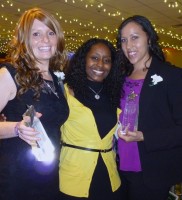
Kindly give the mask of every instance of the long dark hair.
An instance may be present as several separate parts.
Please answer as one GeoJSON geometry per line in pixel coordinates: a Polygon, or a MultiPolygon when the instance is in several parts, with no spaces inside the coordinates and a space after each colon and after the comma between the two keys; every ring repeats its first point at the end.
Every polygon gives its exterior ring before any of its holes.
{"type": "Polygon", "coordinates": [[[121,32],[122,30],[128,23],[133,22],[140,25],[143,31],[147,34],[148,38],[149,46],[149,53],[150,57],[152,56],[156,56],[159,60],[164,61],[165,61],[165,58],[162,49],[159,44],[159,42],[158,44],[159,38],[153,26],[149,20],[146,17],[138,15],[134,15],[124,20],[120,25],[118,29],[117,40],[116,47],[117,45],[118,52],[117,57],[117,61],[121,66],[122,64],[126,74],[126,75],[130,75],[131,74],[133,70],[133,66],[128,60],[125,56],[121,48],[121,32]]]}
{"type": "Polygon", "coordinates": [[[92,38],[81,45],[77,50],[70,61],[68,67],[65,72],[66,74],[65,78],[66,77],[65,81],[72,90],[76,93],[80,93],[86,98],[87,85],[86,84],[87,80],[86,67],[86,57],[89,51],[91,50],[92,46],[101,43],[107,46],[109,49],[111,53],[112,66],[110,72],[104,81],[104,86],[106,89],[107,93],[111,100],[113,106],[117,106],[119,105],[121,80],[121,75],[120,77],[121,71],[119,66],[117,66],[113,65],[116,53],[116,49],[114,48],[113,44],[108,41],[104,39],[92,38]]]}

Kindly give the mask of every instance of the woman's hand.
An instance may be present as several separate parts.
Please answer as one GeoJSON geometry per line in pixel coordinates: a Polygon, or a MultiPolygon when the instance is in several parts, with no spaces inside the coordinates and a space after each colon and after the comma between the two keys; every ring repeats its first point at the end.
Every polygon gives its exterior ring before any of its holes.
{"type": "MultiPolygon", "coordinates": [[[[17,132],[18,130],[18,136],[27,143],[31,145],[32,146],[37,146],[37,141],[41,139],[40,138],[39,139],[38,134],[42,134],[38,132],[33,128],[27,126],[28,122],[30,122],[30,117],[27,117],[26,115],[22,121],[18,123],[17,132]]],[[[0,114],[0,122],[5,122],[6,120],[6,116],[4,114],[0,114]]],[[[36,117],[40,118],[43,115],[40,113],[36,112],[36,117]]]]}
{"type": "Polygon", "coordinates": [[[4,114],[0,114],[0,122],[6,121],[6,116],[4,114]]]}
{"type": "MultiPolygon", "coordinates": [[[[35,128],[29,127],[26,125],[29,124],[30,120],[30,117],[26,116],[24,116],[22,121],[20,123],[18,127],[19,137],[26,142],[32,146],[37,146],[37,141],[41,139],[38,136],[38,134],[42,134],[38,132],[34,129],[35,128]]],[[[43,115],[40,113],[36,112],[36,117],[40,118],[43,115]]]]}
{"type": "Polygon", "coordinates": [[[18,131],[19,135],[18,136],[27,143],[32,146],[37,146],[37,141],[41,139],[38,136],[39,132],[38,132],[33,128],[26,126],[26,125],[28,121],[25,119],[23,119],[20,123],[18,127],[18,131]]]}
{"type": "Polygon", "coordinates": [[[129,126],[127,126],[123,132],[122,128],[118,129],[118,132],[117,133],[119,138],[120,138],[126,141],[127,142],[131,142],[136,141],[134,142],[144,141],[143,133],[140,131],[130,131],[128,130],[129,126]]]}

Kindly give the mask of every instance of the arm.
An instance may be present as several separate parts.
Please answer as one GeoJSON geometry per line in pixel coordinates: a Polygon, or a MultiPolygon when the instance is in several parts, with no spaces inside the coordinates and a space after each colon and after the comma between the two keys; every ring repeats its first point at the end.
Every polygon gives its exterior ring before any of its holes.
{"type": "MultiPolygon", "coordinates": [[[[0,112],[1,112],[8,102],[8,101],[13,99],[15,97],[16,93],[16,86],[10,74],[7,70],[6,68],[1,68],[0,71],[0,93],[3,94],[0,98],[0,112]]],[[[16,123],[17,122],[0,122],[0,139],[7,138],[15,137],[14,130],[16,123]]]]}
{"type": "MultiPolygon", "coordinates": [[[[142,126],[145,140],[144,139],[145,146],[148,151],[155,151],[172,149],[182,147],[182,69],[178,68],[172,68],[170,69],[167,68],[163,69],[168,71],[163,75],[165,83],[163,90],[160,88],[161,92],[158,90],[158,98],[153,93],[154,98],[152,103],[150,106],[151,109],[147,111],[149,115],[154,117],[149,120],[146,120],[142,126]]],[[[144,117],[148,118],[146,115],[144,117]]]]}
{"type": "MultiPolygon", "coordinates": [[[[4,121],[0,121],[0,139],[3,139],[16,137],[18,136],[25,141],[31,145],[35,145],[35,141],[37,140],[36,136],[37,132],[33,129],[25,126],[25,120],[22,120],[20,123],[16,122],[4,121]]],[[[6,68],[1,68],[0,71],[0,94],[4,94],[0,96],[0,112],[2,111],[8,102],[9,101],[13,99],[16,95],[17,90],[13,79],[10,74],[6,68]]]]}

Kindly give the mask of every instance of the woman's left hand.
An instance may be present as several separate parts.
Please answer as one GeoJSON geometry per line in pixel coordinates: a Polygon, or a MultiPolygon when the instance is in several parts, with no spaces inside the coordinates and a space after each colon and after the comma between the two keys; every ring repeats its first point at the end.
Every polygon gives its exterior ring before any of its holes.
{"type": "Polygon", "coordinates": [[[136,141],[134,142],[144,141],[143,133],[140,131],[131,131],[127,130],[124,135],[120,130],[118,130],[118,134],[119,138],[120,138],[126,141],[127,142],[131,142],[136,141]]]}
{"type": "Polygon", "coordinates": [[[3,115],[5,114],[0,114],[0,122],[6,121],[6,116],[3,115]]]}

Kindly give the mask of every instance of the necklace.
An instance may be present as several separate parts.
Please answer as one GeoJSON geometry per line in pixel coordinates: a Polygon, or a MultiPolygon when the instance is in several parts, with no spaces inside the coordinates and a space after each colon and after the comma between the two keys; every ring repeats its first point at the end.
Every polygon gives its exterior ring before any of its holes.
{"type": "Polygon", "coordinates": [[[102,91],[103,87],[102,85],[102,88],[97,92],[90,87],[88,85],[89,89],[95,94],[94,98],[95,96],[95,99],[99,100],[100,98],[99,92],[100,93],[102,91]]]}
{"type": "Polygon", "coordinates": [[[43,80],[45,87],[49,90],[47,91],[51,91],[54,95],[56,95],[57,98],[59,98],[58,93],[56,91],[55,86],[53,81],[51,82],[52,84],[51,85],[49,84],[44,80],[43,80]]]}

